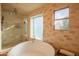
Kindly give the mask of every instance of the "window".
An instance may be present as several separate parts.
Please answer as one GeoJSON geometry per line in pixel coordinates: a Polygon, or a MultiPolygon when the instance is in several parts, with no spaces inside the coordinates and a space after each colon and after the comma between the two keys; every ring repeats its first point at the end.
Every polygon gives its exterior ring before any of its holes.
{"type": "Polygon", "coordinates": [[[69,8],[64,8],[66,9],[63,9],[55,11],[55,21],[54,26],[55,24],[55,30],[67,30],[69,26],[69,8]]]}
{"type": "Polygon", "coordinates": [[[43,38],[43,16],[41,15],[38,15],[31,17],[30,24],[30,37],[33,38],[40,40],[44,39],[43,38]]]}

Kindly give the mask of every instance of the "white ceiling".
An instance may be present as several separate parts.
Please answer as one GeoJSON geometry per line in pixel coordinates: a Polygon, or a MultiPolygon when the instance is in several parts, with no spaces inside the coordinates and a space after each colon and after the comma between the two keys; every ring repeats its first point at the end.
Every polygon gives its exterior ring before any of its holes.
{"type": "Polygon", "coordinates": [[[13,3],[11,4],[10,2],[9,6],[10,5],[18,10],[19,13],[23,14],[27,13],[26,14],[32,11],[33,10],[45,5],[47,4],[45,3],[13,3]]]}

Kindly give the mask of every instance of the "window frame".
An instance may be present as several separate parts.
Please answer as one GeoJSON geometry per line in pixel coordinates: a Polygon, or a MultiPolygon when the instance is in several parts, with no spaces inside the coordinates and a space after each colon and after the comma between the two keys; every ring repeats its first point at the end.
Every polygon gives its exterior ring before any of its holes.
{"type": "Polygon", "coordinates": [[[70,19],[70,11],[69,7],[68,6],[66,7],[54,10],[53,11],[53,17],[54,15],[53,20],[54,18],[53,23],[53,28],[54,30],[63,31],[67,31],[68,30],[70,26],[69,27],[70,21],[68,20],[69,21],[68,24],[69,22],[68,27],[68,29],[55,29],[55,21],[64,20],[65,19],[70,19]],[[65,9],[67,9],[68,7],[69,11],[69,17],[59,18],[61,19],[55,19],[55,12],[58,11],[65,9]]]}
{"type": "MultiPolygon", "coordinates": [[[[33,20],[33,25],[32,26],[34,27],[34,21],[33,18],[39,17],[42,16],[44,20],[43,14],[37,14],[30,17],[30,29],[31,29],[31,20],[33,20]]],[[[30,37],[32,39],[40,40],[40,38],[39,39],[35,37],[35,34],[34,34],[34,28],[33,28],[33,35],[34,37],[31,37],[31,30],[30,30],[30,37]]],[[[41,41],[43,41],[43,34],[42,34],[42,38],[41,41]]],[[[42,32],[45,32],[43,31],[44,27],[42,26],[43,28],[42,28],[42,32]]],[[[42,24],[43,25],[43,24],[42,24]]]]}

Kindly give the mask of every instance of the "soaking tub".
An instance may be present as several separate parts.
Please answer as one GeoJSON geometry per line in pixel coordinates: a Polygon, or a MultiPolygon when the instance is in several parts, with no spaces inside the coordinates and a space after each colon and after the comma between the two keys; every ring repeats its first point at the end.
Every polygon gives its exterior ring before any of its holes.
{"type": "Polygon", "coordinates": [[[45,42],[36,40],[32,40],[34,41],[27,41],[19,44],[12,48],[11,51],[8,52],[8,56],[54,56],[55,54],[55,52],[54,47],[53,47],[49,44],[45,42]]]}

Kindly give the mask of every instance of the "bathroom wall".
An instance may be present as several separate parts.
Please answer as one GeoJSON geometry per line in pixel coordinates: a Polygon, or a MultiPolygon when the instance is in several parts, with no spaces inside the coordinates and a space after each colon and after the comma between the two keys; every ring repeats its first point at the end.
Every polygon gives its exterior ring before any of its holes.
{"type": "Polygon", "coordinates": [[[1,49],[1,3],[0,5],[0,51],[1,49]]]}
{"type": "Polygon", "coordinates": [[[1,16],[5,17],[4,18],[2,26],[1,24],[2,28],[1,26],[2,30],[2,49],[4,49],[12,47],[19,43],[24,41],[24,28],[22,24],[24,24],[23,18],[21,18],[21,15],[13,13],[10,12],[14,9],[14,8],[7,4],[6,6],[6,4],[2,4],[1,8],[2,6],[2,10],[1,13],[2,11],[1,16]],[[8,29],[10,30],[4,30],[7,28],[12,26],[15,25],[15,27],[8,29]]]}
{"type": "Polygon", "coordinates": [[[27,27],[29,27],[28,32],[30,33],[29,29],[30,29],[30,17],[35,15],[38,14],[43,13],[44,21],[44,30],[43,35],[44,33],[43,38],[43,40],[49,43],[57,49],[61,49],[62,48],[68,50],[72,52],[77,53],[79,54],[79,4],[48,4],[48,5],[40,7],[39,8],[34,10],[28,14],[28,16],[29,26],[27,27]],[[68,11],[70,12],[69,19],[69,30],[66,31],[62,30],[63,31],[59,30],[55,30],[53,24],[54,26],[54,10],[58,10],[59,9],[64,8],[67,7],[71,10],[68,11]]]}

